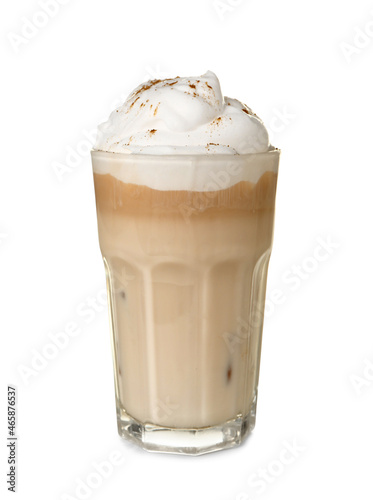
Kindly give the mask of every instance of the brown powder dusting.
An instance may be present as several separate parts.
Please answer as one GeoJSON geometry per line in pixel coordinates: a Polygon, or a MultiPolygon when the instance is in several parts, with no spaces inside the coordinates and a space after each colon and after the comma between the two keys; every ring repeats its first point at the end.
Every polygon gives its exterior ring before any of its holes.
{"type": "Polygon", "coordinates": [[[242,110],[243,111],[247,114],[251,116],[257,117],[258,119],[258,116],[249,108],[248,107],[245,103],[244,105],[246,106],[245,110],[243,107],[242,110]]]}
{"type": "Polygon", "coordinates": [[[151,85],[144,85],[134,93],[134,97],[135,96],[144,91],[149,89],[150,87],[151,89],[151,85]]]}
{"type": "Polygon", "coordinates": [[[137,97],[132,103],[130,106],[131,109],[133,106],[140,97],[137,97]]]}
{"type": "Polygon", "coordinates": [[[160,103],[160,101],[154,111],[154,116],[156,116],[156,114],[157,114],[160,103]]]}
{"type": "Polygon", "coordinates": [[[190,86],[193,90],[194,89],[196,88],[195,84],[189,84],[189,88],[190,86]]]}
{"type": "Polygon", "coordinates": [[[150,136],[151,135],[154,135],[157,130],[155,129],[153,129],[149,131],[150,136]]]}
{"type": "Polygon", "coordinates": [[[222,118],[221,117],[217,117],[219,118],[214,119],[211,123],[212,126],[219,125],[221,122],[222,118]]]}
{"type": "Polygon", "coordinates": [[[212,87],[206,82],[205,81],[206,86],[212,90],[212,87]]]}
{"type": "Polygon", "coordinates": [[[158,79],[154,79],[149,82],[149,84],[145,84],[136,91],[136,92],[132,95],[135,96],[146,90],[150,89],[153,86],[161,82],[163,80],[158,79]]]}

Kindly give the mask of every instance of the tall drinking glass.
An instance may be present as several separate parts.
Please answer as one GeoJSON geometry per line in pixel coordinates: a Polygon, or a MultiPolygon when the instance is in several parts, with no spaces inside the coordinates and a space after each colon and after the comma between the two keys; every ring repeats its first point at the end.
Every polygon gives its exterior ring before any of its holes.
{"type": "Polygon", "coordinates": [[[255,425],[258,381],[267,272],[272,243],[277,175],[280,152],[274,149],[266,153],[239,155],[137,155],[92,151],[100,246],[106,271],[114,367],[117,417],[119,434],[148,450],[196,455],[239,445],[255,425]]]}

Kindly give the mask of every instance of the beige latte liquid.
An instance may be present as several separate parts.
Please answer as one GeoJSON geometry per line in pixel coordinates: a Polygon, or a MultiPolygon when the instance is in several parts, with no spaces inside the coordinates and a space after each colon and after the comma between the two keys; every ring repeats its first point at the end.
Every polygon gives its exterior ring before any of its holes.
{"type": "Polygon", "coordinates": [[[257,182],[241,181],[230,187],[212,192],[184,191],[162,191],[121,181],[110,174],[94,173],[100,244],[106,267],[111,314],[116,382],[117,404],[121,412],[140,422],[177,429],[210,427],[251,414],[255,416],[266,278],[272,242],[275,194],[277,177],[276,172],[268,171],[262,174],[257,182]]]}

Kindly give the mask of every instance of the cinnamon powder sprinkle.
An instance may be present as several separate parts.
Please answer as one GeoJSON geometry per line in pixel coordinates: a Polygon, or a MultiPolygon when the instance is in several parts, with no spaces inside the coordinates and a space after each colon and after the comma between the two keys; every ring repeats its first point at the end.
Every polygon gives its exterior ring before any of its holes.
{"type": "Polygon", "coordinates": [[[163,80],[157,79],[149,81],[149,84],[145,84],[134,93],[134,96],[137,95],[142,92],[161,82],[163,80]]]}
{"type": "Polygon", "coordinates": [[[190,87],[194,89],[196,88],[195,84],[189,84],[189,88],[190,87]]]}
{"type": "Polygon", "coordinates": [[[133,106],[140,97],[138,96],[132,103],[130,106],[131,109],[133,106]]]}
{"type": "Polygon", "coordinates": [[[249,111],[243,108],[242,107],[242,112],[243,110],[246,114],[250,114],[249,111]]]}
{"type": "Polygon", "coordinates": [[[149,131],[150,136],[151,135],[155,135],[153,134],[158,130],[155,129],[153,129],[149,131]]]}

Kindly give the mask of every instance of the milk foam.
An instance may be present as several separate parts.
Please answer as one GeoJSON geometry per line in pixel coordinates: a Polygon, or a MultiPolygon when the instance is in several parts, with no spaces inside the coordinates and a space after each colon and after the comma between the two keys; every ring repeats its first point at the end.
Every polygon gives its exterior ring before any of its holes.
{"type": "Polygon", "coordinates": [[[274,149],[265,153],[242,155],[229,155],[225,154],[213,155],[142,155],[133,155],[92,151],[92,157],[93,169],[96,174],[109,174],[126,183],[146,186],[153,189],[164,191],[181,191],[179,190],[206,192],[229,188],[241,181],[256,183],[266,171],[277,173],[280,151],[274,149]]]}
{"type": "Polygon", "coordinates": [[[262,122],[248,107],[237,100],[222,96],[219,82],[215,74],[209,71],[203,76],[149,81],[136,88],[122,106],[112,112],[107,122],[99,126],[98,136],[92,156],[94,172],[101,175],[109,174],[126,183],[141,185],[160,190],[214,191],[227,188],[241,181],[257,182],[265,171],[277,172],[279,152],[269,145],[268,134],[262,122]]]}
{"type": "Polygon", "coordinates": [[[242,154],[265,152],[269,149],[268,133],[261,120],[248,107],[237,100],[222,96],[219,81],[215,74],[209,71],[200,77],[190,77],[148,81],[135,89],[122,106],[112,112],[107,122],[99,126],[95,149],[108,152],[136,154],[242,154]]]}

